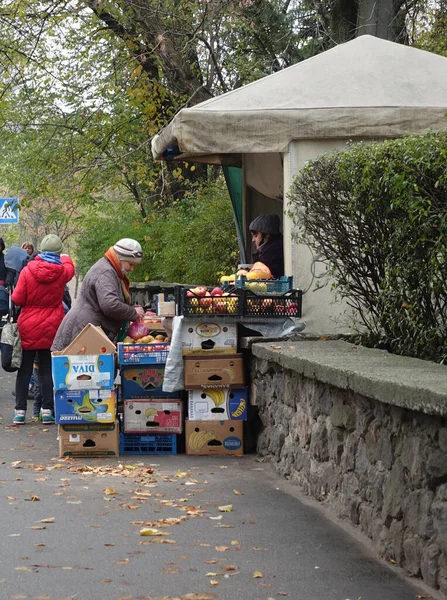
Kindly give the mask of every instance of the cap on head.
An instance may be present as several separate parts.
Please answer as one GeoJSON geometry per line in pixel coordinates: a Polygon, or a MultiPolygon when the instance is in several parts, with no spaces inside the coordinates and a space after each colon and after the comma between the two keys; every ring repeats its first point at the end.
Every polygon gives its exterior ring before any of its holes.
{"type": "Polygon", "coordinates": [[[276,235],[280,233],[280,217],[276,214],[264,214],[257,217],[251,222],[249,226],[249,230],[265,234],[276,235]]]}
{"type": "Polygon", "coordinates": [[[138,264],[141,262],[143,254],[141,245],[135,240],[128,238],[124,238],[115,243],[113,248],[121,261],[126,261],[133,264],[138,264]]]}
{"type": "Polygon", "coordinates": [[[47,234],[42,240],[40,246],[41,252],[50,252],[60,254],[63,248],[63,244],[61,240],[57,235],[53,234],[47,234]]]}

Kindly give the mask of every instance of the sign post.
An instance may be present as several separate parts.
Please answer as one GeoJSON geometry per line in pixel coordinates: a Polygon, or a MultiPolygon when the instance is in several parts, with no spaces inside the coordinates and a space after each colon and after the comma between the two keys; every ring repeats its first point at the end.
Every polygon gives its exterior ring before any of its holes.
{"type": "Polygon", "coordinates": [[[19,221],[19,202],[18,198],[0,198],[0,224],[17,224],[19,221]]]}

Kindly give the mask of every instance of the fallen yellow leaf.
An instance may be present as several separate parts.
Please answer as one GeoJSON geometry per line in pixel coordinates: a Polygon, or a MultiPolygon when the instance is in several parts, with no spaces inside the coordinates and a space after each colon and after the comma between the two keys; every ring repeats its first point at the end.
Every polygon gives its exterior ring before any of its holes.
{"type": "Polygon", "coordinates": [[[259,571],[255,571],[253,575],[253,578],[263,578],[263,573],[259,571]]]}
{"type": "Polygon", "coordinates": [[[166,535],[165,533],[160,531],[160,530],[153,528],[142,528],[140,531],[140,536],[161,536],[166,535]]]}
{"type": "Polygon", "coordinates": [[[235,495],[240,495],[238,496],[244,495],[243,492],[240,491],[235,489],[234,491],[233,489],[233,491],[235,495]]]}
{"type": "Polygon", "coordinates": [[[218,509],[221,512],[230,512],[233,510],[233,506],[234,505],[231,504],[227,505],[219,506],[218,509]]]}
{"type": "Polygon", "coordinates": [[[105,489],[104,492],[106,495],[116,495],[117,493],[115,489],[111,487],[109,487],[105,489]]]}
{"type": "Polygon", "coordinates": [[[50,517],[48,518],[43,519],[39,522],[44,523],[54,523],[55,519],[54,517],[50,517]]]}
{"type": "Polygon", "coordinates": [[[217,580],[210,580],[210,585],[215,586],[219,585],[219,581],[217,580]]]}
{"type": "Polygon", "coordinates": [[[225,552],[230,548],[227,546],[217,546],[215,547],[216,551],[221,552],[225,552]]]}

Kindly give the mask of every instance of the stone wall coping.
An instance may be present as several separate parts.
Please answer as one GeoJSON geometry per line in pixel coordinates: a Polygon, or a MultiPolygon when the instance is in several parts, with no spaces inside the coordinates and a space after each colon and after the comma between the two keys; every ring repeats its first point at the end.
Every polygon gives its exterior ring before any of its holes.
{"type": "Polygon", "coordinates": [[[447,367],[433,362],[391,354],[384,350],[371,349],[341,341],[295,341],[260,343],[252,344],[252,355],[270,361],[310,378],[389,404],[433,415],[447,416],[447,367]]]}

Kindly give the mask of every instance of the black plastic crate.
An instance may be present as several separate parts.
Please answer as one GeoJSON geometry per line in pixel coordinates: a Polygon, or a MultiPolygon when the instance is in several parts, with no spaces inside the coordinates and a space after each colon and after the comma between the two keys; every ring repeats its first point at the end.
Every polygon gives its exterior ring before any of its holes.
{"type": "Polygon", "coordinates": [[[120,454],[177,454],[177,434],[135,434],[120,432],[120,454]]]}
{"type": "Polygon", "coordinates": [[[286,317],[299,318],[302,314],[302,290],[291,290],[283,295],[273,294],[257,294],[244,288],[242,302],[242,317],[272,318],[288,318],[286,317]]]}
{"type": "Polygon", "coordinates": [[[242,298],[241,294],[242,290],[233,290],[230,295],[202,296],[195,294],[186,288],[179,288],[176,293],[177,310],[177,314],[190,317],[206,317],[210,316],[215,317],[226,317],[230,316],[235,317],[240,316],[241,312],[242,298]]]}

